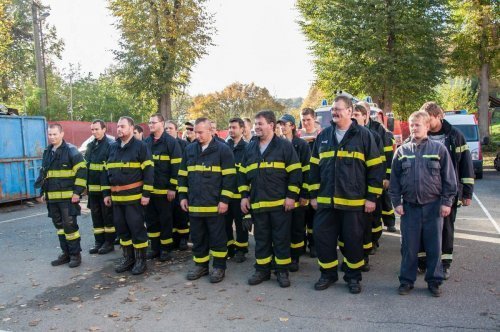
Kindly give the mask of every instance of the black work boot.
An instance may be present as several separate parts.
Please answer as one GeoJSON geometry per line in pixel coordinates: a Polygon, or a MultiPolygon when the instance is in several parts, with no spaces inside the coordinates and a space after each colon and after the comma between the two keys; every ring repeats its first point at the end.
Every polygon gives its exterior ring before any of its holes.
{"type": "Polygon", "coordinates": [[[115,272],[118,273],[122,273],[124,272],[132,269],[135,263],[134,250],[132,245],[128,245],[130,246],[122,246],[123,253],[123,257],[115,268],[115,272]]]}
{"type": "Polygon", "coordinates": [[[150,245],[147,250],[147,255],[146,253],[147,260],[151,260],[160,256],[160,239],[158,238],[150,238],[150,245]]]}
{"type": "Polygon", "coordinates": [[[209,279],[210,283],[216,283],[221,282],[224,278],[225,274],[225,270],[221,268],[215,268],[215,266],[210,274],[210,275],[209,279]]]}
{"type": "Polygon", "coordinates": [[[430,292],[432,296],[436,297],[440,297],[442,293],[441,289],[439,288],[439,284],[435,283],[429,283],[428,285],[428,289],[430,292]]]}
{"type": "Polygon", "coordinates": [[[241,263],[245,261],[246,259],[245,252],[239,250],[235,252],[234,261],[237,263],[241,263]]]}
{"type": "Polygon", "coordinates": [[[370,271],[369,258],[368,256],[365,256],[364,261],[364,265],[359,269],[363,272],[367,272],[370,271]]]}
{"type": "Polygon", "coordinates": [[[285,270],[279,270],[275,272],[275,273],[277,277],[277,281],[278,281],[280,287],[285,288],[289,287],[291,283],[290,284],[289,276],[289,272],[285,270]]]}
{"type": "Polygon", "coordinates": [[[352,279],[350,280],[349,280],[347,285],[350,293],[355,294],[359,294],[361,291],[361,285],[359,281],[360,280],[352,279]]]}
{"type": "Polygon", "coordinates": [[[131,273],[134,275],[139,275],[145,272],[147,268],[146,257],[146,248],[137,248],[139,249],[134,249],[135,259],[135,263],[132,269],[131,273]]]}
{"type": "Polygon", "coordinates": [[[329,286],[337,281],[338,281],[338,276],[331,276],[324,273],[321,273],[321,275],[319,279],[314,285],[314,289],[317,290],[324,290],[328,288],[329,288],[329,286]]]}
{"type": "Polygon", "coordinates": [[[393,233],[397,232],[397,230],[395,226],[387,226],[387,231],[393,233]]]}
{"type": "Polygon", "coordinates": [[[182,251],[188,250],[188,243],[187,238],[183,238],[185,237],[181,238],[180,239],[178,247],[179,250],[182,251]]]}
{"type": "Polygon", "coordinates": [[[171,252],[167,250],[163,249],[162,249],[159,257],[159,261],[164,262],[173,260],[173,258],[171,252]]]}
{"type": "Polygon", "coordinates": [[[79,253],[75,255],[70,255],[70,259],[69,266],[70,268],[74,268],[80,266],[81,264],[81,254],[79,253]]]}
{"type": "Polygon", "coordinates": [[[316,258],[317,257],[317,253],[314,245],[311,245],[309,249],[310,253],[310,257],[312,258],[316,258]]]}
{"type": "Polygon", "coordinates": [[[106,241],[101,247],[100,249],[99,247],[98,254],[100,254],[101,255],[109,253],[113,251],[114,251],[114,247],[113,243],[109,242],[106,241]]]}
{"type": "Polygon", "coordinates": [[[290,263],[288,269],[290,272],[295,272],[299,271],[299,259],[298,257],[296,258],[292,258],[290,263]]]}
{"type": "Polygon", "coordinates": [[[268,271],[264,271],[256,270],[254,274],[248,279],[248,284],[251,285],[256,285],[261,283],[270,279],[270,274],[272,274],[268,271]]]}
{"type": "Polygon", "coordinates": [[[89,249],[89,254],[97,254],[99,250],[103,245],[103,243],[100,243],[96,242],[93,247],[89,249]]]}
{"type": "Polygon", "coordinates": [[[195,265],[193,268],[188,271],[187,278],[189,280],[196,280],[204,276],[209,274],[209,270],[207,266],[203,266],[195,265]]]}
{"type": "Polygon", "coordinates": [[[53,266],[57,266],[69,263],[70,261],[70,257],[68,253],[66,252],[62,252],[58,257],[56,260],[51,261],[51,265],[53,266]]]}

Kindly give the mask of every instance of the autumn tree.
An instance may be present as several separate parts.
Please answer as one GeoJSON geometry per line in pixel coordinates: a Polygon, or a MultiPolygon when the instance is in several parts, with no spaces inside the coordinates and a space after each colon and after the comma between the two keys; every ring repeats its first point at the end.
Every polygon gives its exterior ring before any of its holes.
{"type": "Polygon", "coordinates": [[[311,108],[315,109],[321,105],[323,99],[325,99],[325,95],[318,86],[314,84],[309,90],[308,94],[304,100],[301,106],[301,109],[306,108],[311,108]]]}
{"type": "Polygon", "coordinates": [[[189,83],[192,66],[207,52],[207,48],[212,44],[211,36],[214,32],[212,15],[207,13],[205,7],[206,0],[149,0],[145,1],[123,0],[108,0],[109,7],[112,13],[117,19],[117,27],[121,33],[120,49],[114,53],[120,65],[119,72],[123,78],[126,86],[130,91],[137,95],[143,94],[156,101],[158,110],[167,118],[172,118],[172,96],[182,90],[189,83]]]}
{"type": "Polygon", "coordinates": [[[229,119],[233,117],[252,117],[259,111],[265,109],[274,111],[279,115],[283,112],[285,106],[277,102],[270,94],[266,88],[258,87],[254,83],[244,84],[237,82],[228,86],[221,91],[205,95],[201,95],[193,97],[193,105],[188,112],[191,119],[203,116],[217,121],[218,128],[222,128],[227,125],[229,119]]]}

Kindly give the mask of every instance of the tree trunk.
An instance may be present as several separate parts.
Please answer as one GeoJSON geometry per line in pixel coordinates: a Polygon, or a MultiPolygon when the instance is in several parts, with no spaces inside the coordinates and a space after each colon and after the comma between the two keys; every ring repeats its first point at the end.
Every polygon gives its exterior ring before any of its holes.
{"type": "Polygon", "coordinates": [[[158,112],[161,113],[166,120],[168,119],[171,120],[172,118],[172,107],[171,94],[169,90],[161,95],[158,106],[158,112]]]}
{"type": "Polygon", "coordinates": [[[479,112],[479,129],[481,141],[485,137],[489,137],[489,116],[488,118],[489,110],[489,63],[482,63],[479,79],[479,100],[478,104],[479,112]]]}

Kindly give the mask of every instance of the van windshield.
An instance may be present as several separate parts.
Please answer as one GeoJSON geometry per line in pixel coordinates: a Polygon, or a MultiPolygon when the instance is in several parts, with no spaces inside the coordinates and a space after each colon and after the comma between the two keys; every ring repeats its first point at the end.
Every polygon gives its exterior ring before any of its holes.
{"type": "Polygon", "coordinates": [[[478,136],[477,126],[473,125],[465,125],[461,124],[463,125],[454,125],[452,126],[456,128],[462,132],[467,142],[475,141],[479,141],[478,136]]]}
{"type": "Polygon", "coordinates": [[[332,116],[330,111],[318,111],[320,112],[316,112],[316,120],[320,122],[321,128],[323,129],[329,126],[330,126],[330,121],[332,120],[332,116]]]}

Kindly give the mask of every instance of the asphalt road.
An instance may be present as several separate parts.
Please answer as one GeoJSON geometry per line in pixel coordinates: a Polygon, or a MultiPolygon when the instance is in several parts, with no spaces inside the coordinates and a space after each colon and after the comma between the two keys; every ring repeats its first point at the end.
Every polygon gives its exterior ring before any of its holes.
{"type": "Polygon", "coordinates": [[[144,276],[118,275],[113,271],[113,263],[120,255],[118,250],[108,256],[90,255],[86,252],[93,242],[90,215],[84,214],[79,220],[82,235],[83,265],[74,269],[50,266],[50,262],[59,252],[55,231],[43,205],[0,208],[0,330],[15,331],[159,331],[173,328],[178,331],[227,330],[245,331],[256,330],[388,330],[434,331],[439,330],[500,330],[499,281],[500,231],[493,221],[500,224],[500,172],[485,171],[483,180],[477,180],[475,189],[477,197],[486,210],[475,199],[472,207],[460,208],[456,224],[457,237],[451,278],[443,285],[443,297],[431,298],[421,275],[416,284],[416,289],[408,296],[397,295],[400,239],[398,234],[384,233],[379,251],[371,258],[372,270],[363,274],[363,292],[359,295],[351,295],[341,280],[327,290],[319,292],[312,288],[319,275],[317,261],[308,257],[301,258],[301,271],[291,274],[292,287],[282,290],[274,279],[257,286],[248,286],[246,281],[253,271],[253,258],[241,264],[229,261],[226,279],[220,284],[210,284],[207,277],[194,282],[187,282],[185,276],[191,261],[189,252],[177,252],[174,263],[149,263],[149,271],[144,276]]]}

